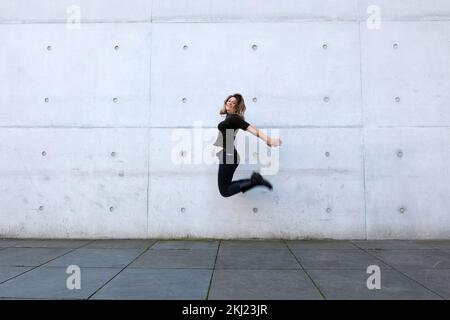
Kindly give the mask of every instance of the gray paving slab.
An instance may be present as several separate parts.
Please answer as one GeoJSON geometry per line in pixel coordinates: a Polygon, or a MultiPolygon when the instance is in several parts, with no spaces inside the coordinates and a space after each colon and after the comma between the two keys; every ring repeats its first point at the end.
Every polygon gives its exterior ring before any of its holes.
{"type": "Polygon", "coordinates": [[[323,299],[319,292],[304,271],[300,270],[215,270],[208,298],[210,300],[269,300],[300,299],[304,300],[319,299],[323,299]]]}
{"type": "Polygon", "coordinates": [[[125,239],[127,240],[96,240],[83,247],[84,249],[88,248],[89,249],[95,248],[102,249],[100,248],[121,249],[147,249],[151,247],[156,241],[151,239],[139,240],[131,240],[125,239]]]}
{"type": "Polygon", "coordinates": [[[417,240],[413,242],[415,242],[418,244],[419,244],[435,249],[445,249],[450,250],[450,240],[417,240]]]}
{"type": "Polygon", "coordinates": [[[295,258],[290,252],[289,250],[269,249],[261,249],[247,250],[231,248],[226,248],[220,247],[215,268],[218,269],[300,269],[301,267],[295,258]]]}
{"type": "Polygon", "coordinates": [[[122,269],[104,268],[81,268],[80,273],[80,289],[68,289],[67,285],[68,279],[72,274],[66,272],[67,268],[39,267],[4,283],[0,285],[0,297],[4,298],[61,299],[86,299],[98,289],[118,273],[122,269]]]}
{"type": "Polygon", "coordinates": [[[5,266],[1,266],[0,269],[0,283],[1,283],[12,278],[21,274],[33,268],[34,267],[17,267],[5,266]]]}
{"type": "Polygon", "coordinates": [[[212,274],[212,270],[196,269],[141,269],[127,268],[95,294],[91,299],[118,299],[161,300],[165,299],[184,300],[202,300],[206,299],[209,285],[212,274]]]}
{"type": "Polygon", "coordinates": [[[0,266],[38,266],[51,260],[56,258],[69,252],[74,249],[64,248],[6,248],[0,251],[0,266]]]}
{"type": "Polygon", "coordinates": [[[66,267],[70,265],[77,265],[80,267],[102,267],[119,268],[124,267],[130,263],[142,253],[146,249],[77,249],[68,254],[56,259],[45,265],[46,266],[53,266],[66,267]]]}
{"type": "Polygon", "coordinates": [[[383,261],[395,268],[400,269],[441,269],[450,268],[450,255],[442,251],[434,249],[427,250],[367,250],[383,261]]]}
{"type": "Polygon", "coordinates": [[[0,239],[0,247],[12,247],[35,248],[78,248],[87,244],[92,241],[90,240],[66,239],[0,239]]]}
{"type": "Polygon", "coordinates": [[[301,250],[292,250],[293,254],[299,259],[301,265],[306,269],[362,269],[367,270],[367,267],[371,265],[377,265],[381,268],[385,269],[385,268],[389,269],[390,267],[384,264],[380,260],[361,250],[346,250],[336,249],[330,250],[326,249],[320,250],[311,250],[303,249],[301,250]]]}
{"type": "Polygon", "coordinates": [[[289,250],[284,242],[285,241],[277,240],[222,240],[219,247],[226,249],[228,248],[244,250],[262,249],[266,249],[270,250],[274,249],[278,249],[289,250]]]}
{"type": "Polygon", "coordinates": [[[330,250],[333,249],[351,249],[355,250],[359,248],[349,241],[336,241],[332,240],[328,241],[324,240],[291,240],[286,242],[287,246],[292,250],[307,249],[321,250],[326,249],[330,250]]]}
{"type": "Polygon", "coordinates": [[[431,242],[423,241],[401,240],[362,240],[360,241],[352,241],[353,244],[363,249],[370,249],[387,250],[402,249],[407,250],[412,249],[410,250],[419,249],[433,249],[433,245],[436,245],[431,242]]]}
{"type": "Polygon", "coordinates": [[[420,283],[424,286],[432,290],[446,299],[450,300],[450,269],[425,269],[419,270],[409,270],[401,271],[408,276],[412,278],[420,283]]]}
{"type": "Polygon", "coordinates": [[[394,270],[387,270],[381,270],[381,288],[369,290],[367,286],[367,280],[371,275],[362,270],[309,270],[307,271],[313,280],[327,299],[336,300],[377,300],[381,299],[394,300],[424,300],[433,299],[441,300],[441,297],[412,280],[409,279],[400,273],[394,270]]]}
{"type": "Polygon", "coordinates": [[[199,249],[183,250],[164,250],[148,250],[129,266],[132,268],[189,268],[212,269],[214,266],[215,259],[217,254],[217,250],[203,250],[199,249]]]}
{"type": "Polygon", "coordinates": [[[155,243],[151,248],[153,250],[166,250],[170,249],[179,250],[188,250],[192,249],[205,250],[217,250],[220,241],[214,240],[163,240],[155,243]]]}
{"type": "Polygon", "coordinates": [[[17,243],[17,240],[11,239],[0,239],[0,251],[3,248],[11,247],[13,245],[11,244],[17,243]]]}

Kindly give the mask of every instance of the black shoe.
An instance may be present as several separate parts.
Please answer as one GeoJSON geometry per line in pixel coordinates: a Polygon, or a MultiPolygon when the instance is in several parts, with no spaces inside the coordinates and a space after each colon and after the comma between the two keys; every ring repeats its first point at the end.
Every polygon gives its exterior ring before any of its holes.
{"type": "Polygon", "coordinates": [[[270,190],[274,189],[273,188],[272,184],[268,181],[262,177],[262,175],[257,172],[253,172],[251,178],[252,181],[257,185],[261,185],[265,186],[270,190]]]}

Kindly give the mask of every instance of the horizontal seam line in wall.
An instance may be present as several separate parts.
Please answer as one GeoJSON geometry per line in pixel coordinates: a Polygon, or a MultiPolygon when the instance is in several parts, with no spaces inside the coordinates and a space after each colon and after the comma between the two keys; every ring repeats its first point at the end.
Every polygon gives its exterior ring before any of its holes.
{"type": "MultiPolygon", "coordinates": [[[[171,126],[147,127],[132,126],[126,127],[118,127],[112,126],[108,127],[94,126],[96,127],[70,126],[0,126],[0,128],[18,128],[22,129],[41,128],[49,128],[47,129],[55,128],[64,128],[71,129],[69,128],[92,129],[99,129],[103,128],[120,129],[130,128],[143,129],[180,129],[184,128],[186,129],[195,128],[199,128],[198,126],[179,126],[169,127],[171,126]]],[[[362,128],[362,126],[281,126],[265,126],[261,125],[260,128],[302,128],[362,128]]],[[[206,128],[217,129],[217,126],[202,126],[201,128],[206,128]]]]}
{"type": "MultiPolygon", "coordinates": [[[[279,19],[273,19],[275,20],[267,19],[241,20],[237,19],[221,20],[161,20],[152,20],[151,23],[231,23],[235,22],[242,23],[284,23],[307,22],[363,22],[367,20],[367,18],[362,19],[358,18],[354,19],[325,19],[291,18],[293,19],[285,18],[281,18],[279,19]]],[[[450,15],[449,17],[435,18],[425,18],[419,19],[415,18],[409,19],[383,19],[383,21],[396,22],[418,22],[441,21],[450,21],[450,15]]]]}
{"type": "MultiPolygon", "coordinates": [[[[122,23],[200,23],[247,23],[251,24],[256,23],[280,23],[313,22],[363,22],[367,19],[300,19],[302,18],[294,19],[288,19],[284,18],[276,20],[265,19],[243,20],[238,19],[220,20],[206,20],[208,19],[201,20],[157,20],[90,20],[80,21],[80,24],[99,24],[122,23]]],[[[73,25],[65,20],[61,20],[55,19],[57,20],[0,20],[0,25],[3,24],[66,24],[73,25]]],[[[443,18],[399,19],[383,19],[384,22],[431,22],[450,21],[450,17],[443,17],[443,18]]]]}
{"type": "MultiPolygon", "coordinates": [[[[5,129],[189,129],[198,128],[198,126],[133,126],[0,126],[0,129],[4,128],[5,129]]],[[[326,128],[389,128],[450,128],[450,126],[442,125],[444,126],[368,126],[370,125],[362,126],[297,126],[272,126],[256,125],[260,128],[265,129],[288,129],[303,128],[307,129],[326,128]]],[[[209,129],[217,129],[217,126],[202,126],[200,128],[209,129]]]]}

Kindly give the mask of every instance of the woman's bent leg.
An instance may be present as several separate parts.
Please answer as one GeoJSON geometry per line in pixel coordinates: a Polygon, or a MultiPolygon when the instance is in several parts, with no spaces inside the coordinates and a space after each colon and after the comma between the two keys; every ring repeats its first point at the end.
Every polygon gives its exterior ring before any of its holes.
{"type": "Polygon", "coordinates": [[[233,175],[239,164],[219,164],[218,185],[220,193],[223,197],[227,197],[231,196],[240,192],[241,190],[239,183],[232,182],[233,175]]]}
{"type": "Polygon", "coordinates": [[[259,185],[263,185],[272,190],[272,185],[266,180],[257,172],[253,172],[251,178],[247,179],[243,179],[232,181],[233,176],[239,164],[239,155],[235,152],[236,161],[232,161],[222,154],[218,157],[223,157],[224,162],[219,164],[218,181],[218,185],[220,194],[224,197],[229,197],[236,194],[240,192],[245,192],[259,185]]]}

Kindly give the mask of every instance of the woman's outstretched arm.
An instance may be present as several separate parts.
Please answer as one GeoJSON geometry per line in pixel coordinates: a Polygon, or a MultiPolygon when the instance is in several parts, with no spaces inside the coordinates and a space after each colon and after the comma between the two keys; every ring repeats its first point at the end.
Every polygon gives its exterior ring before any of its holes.
{"type": "Polygon", "coordinates": [[[262,131],[256,127],[252,125],[249,125],[247,129],[247,131],[251,132],[254,135],[260,138],[264,141],[265,141],[268,146],[274,146],[272,147],[279,146],[283,143],[282,142],[281,139],[276,138],[272,138],[268,136],[262,131]]]}

